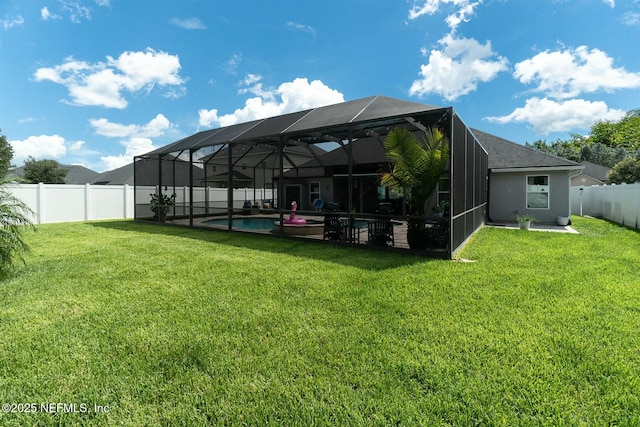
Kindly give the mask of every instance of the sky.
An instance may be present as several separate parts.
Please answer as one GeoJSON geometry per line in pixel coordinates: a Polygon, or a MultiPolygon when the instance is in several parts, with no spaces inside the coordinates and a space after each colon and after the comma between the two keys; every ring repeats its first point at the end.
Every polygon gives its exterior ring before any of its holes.
{"type": "Polygon", "coordinates": [[[13,163],[19,166],[29,157],[85,166],[100,173],[131,163],[134,157],[202,130],[377,95],[444,107],[453,107],[467,125],[519,143],[568,139],[572,133],[586,135],[597,120],[618,121],[629,110],[640,108],[640,0],[171,0],[0,0],[0,128],[15,149],[13,163]]]}

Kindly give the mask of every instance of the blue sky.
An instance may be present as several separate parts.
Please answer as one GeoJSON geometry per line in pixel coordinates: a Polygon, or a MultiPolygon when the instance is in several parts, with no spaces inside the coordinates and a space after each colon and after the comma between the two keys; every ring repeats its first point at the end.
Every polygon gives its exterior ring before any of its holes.
{"type": "Polygon", "coordinates": [[[133,157],[201,130],[379,94],[439,106],[453,106],[468,125],[520,143],[568,138],[570,133],[587,134],[595,119],[618,120],[630,109],[640,108],[640,0],[271,0],[157,0],[0,0],[0,127],[15,149],[14,163],[20,166],[26,157],[56,159],[63,164],[80,164],[100,172],[130,163],[133,157]]]}

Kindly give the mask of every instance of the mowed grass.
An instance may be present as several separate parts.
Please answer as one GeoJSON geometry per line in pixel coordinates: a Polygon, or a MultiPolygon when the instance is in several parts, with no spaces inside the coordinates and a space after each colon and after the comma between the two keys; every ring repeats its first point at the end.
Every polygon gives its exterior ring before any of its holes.
{"type": "Polygon", "coordinates": [[[45,225],[27,236],[33,250],[26,264],[0,286],[0,403],[37,405],[37,413],[0,412],[0,425],[231,425],[466,426],[470,425],[631,426],[640,424],[640,234],[600,220],[573,218],[580,235],[484,228],[459,256],[476,261],[471,263],[436,260],[273,238],[138,224],[128,221],[45,225]],[[60,403],[77,406],[55,407],[46,414],[40,405],[60,403]]]}

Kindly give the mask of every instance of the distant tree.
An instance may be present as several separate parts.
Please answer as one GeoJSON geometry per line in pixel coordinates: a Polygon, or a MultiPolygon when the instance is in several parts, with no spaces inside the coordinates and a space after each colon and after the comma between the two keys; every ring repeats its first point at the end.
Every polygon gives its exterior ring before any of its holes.
{"type": "Polygon", "coordinates": [[[14,265],[14,259],[17,258],[24,262],[24,256],[31,250],[23,238],[22,232],[25,227],[31,227],[35,232],[35,227],[29,218],[33,213],[29,207],[4,188],[1,186],[9,181],[3,177],[0,181],[0,278],[5,277],[14,265]]]}
{"type": "Polygon", "coordinates": [[[64,168],[55,160],[37,160],[30,156],[25,162],[24,171],[24,178],[29,182],[33,183],[58,184],[63,184],[67,182],[65,180],[68,170],[64,168]]]}
{"type": "Polygon", "coordinates": [[[593,143],[600,143],[609,147],[623,147],[631,151],[640,149],[640,109],[628,111],[624,118],[617,122],[601,121],[593,125],[591,129],[590,140],[593,143]]]}
{"type": "Polygon", "coordinates": [[[637,153],[623,146],[613,147],[598,142],[594,143],[590,138],[575,134],[572,134],[570,140],[558,140],[550,145],[543,141],[539,140],[532,143],[526,143],[527,146],[536,150],[577,162],[587,161],[609,167],[612,167],[626,157],[634,157],[637,153]]]}
{"type": "Polygon", "coordinates": [[[611,183],[619,184],[624,183],[631,183],[640,182],[640,160],[634,158],[628,157],[615,165],[609,173],[608,177],[611,183]]]}
{"type": "Polygon", "coordinates": [[[6,137],[2,134],[0,128],[0,178],[6,176],[11,165],[11,161],[13,157],[13,149],[6,137]]]}

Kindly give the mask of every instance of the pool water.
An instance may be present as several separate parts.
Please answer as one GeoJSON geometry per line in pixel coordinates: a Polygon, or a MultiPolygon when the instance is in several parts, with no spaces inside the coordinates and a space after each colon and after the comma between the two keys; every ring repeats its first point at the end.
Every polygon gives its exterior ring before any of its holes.
{"type": "MultiPolygon", "coordinates": [[[[232,227],[234,228],[252,230],[270,231],[273,230],[276,219],[270,218],[232,218],[232,227]]],[[[226,226],[228,225],[228,218],[218,218],[205,221],[203,222],[206,224],[226,226]]]]}

